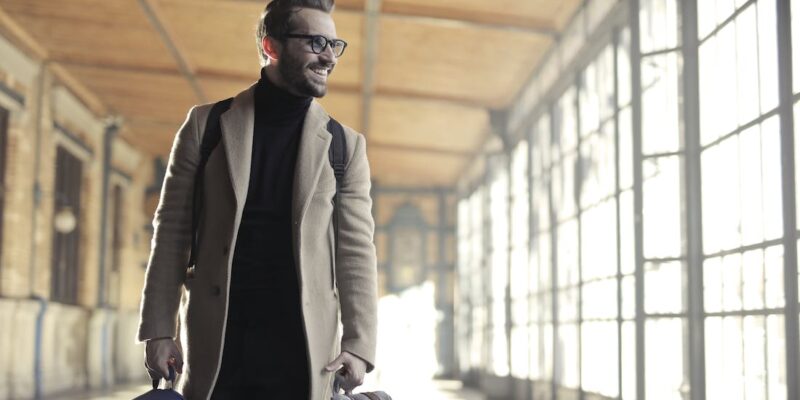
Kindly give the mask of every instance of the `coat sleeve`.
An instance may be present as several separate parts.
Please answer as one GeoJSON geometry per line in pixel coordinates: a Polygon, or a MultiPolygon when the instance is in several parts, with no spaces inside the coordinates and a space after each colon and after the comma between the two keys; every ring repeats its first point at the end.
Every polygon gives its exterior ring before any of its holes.
{"type": "Polygon", "coordinates": [[[373,242],[374,224],[372,209],[370,170],[366,153],[366,142],[363,134],[359,134],[349,165],[340,186],[339,234],[338,249],[336,253],[336,264],[337,285],[339,292],[343,330],[341,349],[362,358],[368,365],[367,372],[374,369],[377,329],[377,263],[375,246],[373,242]]]}
{"type": "Polygon", "coordinates": [[[199,146],[196,120],[196,109],[192,108],[189,112],[186,120],[177,133],[173,143],[159,201],[153,220],[154,233],[151,243],[151,251],[145,275],[145,280],[140,309],[140,319],[137,337],[139,341],[162,337],[176,337],[177,314],[181,296],[181,287],[185,278],[185,269],[188,262],[190,248],[192,199],[195,173],[199,158],[199,146]]]}

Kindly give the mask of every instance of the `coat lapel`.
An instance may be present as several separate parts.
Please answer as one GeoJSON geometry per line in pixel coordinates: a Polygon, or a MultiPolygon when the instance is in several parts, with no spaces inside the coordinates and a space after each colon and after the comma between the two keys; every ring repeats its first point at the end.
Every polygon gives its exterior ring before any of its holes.
{"type": "Polygon", "coordinates": [[[305,117],[298,150],[293,185],[292,212],[293,221],[298,222],[302,219],[317,183],[324,164],[328,162],[328,150],[331,137],[326,128],[329,117],[320,104],[313,100],[305,117]]]}
{"type": "Polygon", "coordinates": [[[252,153],[252,149],[254,122],[254,85],[240,93],[235,97],[230,109],[220,116],[222,137],[227,158],[230,176],[236,200],[237,208],[243,208],[246,199],[249,181],[252,153]]]}
{"type": "MultiPolygon", "coordinates": [[[[329,117],[323,108],[316,101],[312,101],[304,121],[300,139],[293,181],[292,206],[292,219],[299,222],[307,208],[324,164],[328,162],[328,152],[331,136],[326,128],[329,117]]],[[[235,195],[237,208],[244,208],[249,182],[252,152],[254,121],[254,94],[255,84],[235,97],[230,109],[221,115],[222,140],[224,144],[232,184],[235,195]]]]}

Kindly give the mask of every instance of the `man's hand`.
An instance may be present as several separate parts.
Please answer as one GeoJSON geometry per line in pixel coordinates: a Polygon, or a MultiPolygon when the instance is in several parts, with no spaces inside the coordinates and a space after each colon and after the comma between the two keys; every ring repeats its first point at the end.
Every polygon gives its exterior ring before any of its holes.
{"type": "Polygon", "coordinates": [[[336,371],[343,367],[344,371],[340,375],[345,379],[342,387],[345,391],[345,394],[350,395],[353,389],[363,384],[367,366],[366,362],[360,358],[348,352],[344,351],[333,361],[325,367],[326,371],[331,372],[336,371]]]}
{"type": "Polygon", "coordinates": [[[155,380],[160,378],[169,379],[169,365],[173,366],[177,373],[182,373],[183,362],[181,353],[175,342],[172,338],[158,338],[146,341],[145,358],[145,365],[151,378],[155,380]]]}

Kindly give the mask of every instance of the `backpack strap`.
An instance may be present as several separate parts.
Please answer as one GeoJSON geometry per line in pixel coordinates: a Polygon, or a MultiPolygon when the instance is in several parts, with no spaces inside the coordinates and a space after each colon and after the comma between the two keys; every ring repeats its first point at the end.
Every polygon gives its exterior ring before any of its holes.
{"type": "Polygon", "coordinates": [[[212,151],[216,148],[221,138],[220,116],[231,107],[233,98],[229,98],[215,103],[208,115],[200,150],[200,160],[196,168],[193,190],[192,214],[191,248],[189,261],[187,267],[187,277],[190,278],[194,277],[196,266],[196,256],[198,241],[198,230],[200,214],[203,206],[203,200],[204,170],[212,151]]]}
{"type": "MultiPolygon", "coordinates": [[[[340,202],[339,195],[341,182],[344,176],[345,170],[347,163],[347,150],[345,133],[342,125],[332,117],[331,117],[327,125],[327,129],[333,137],[329,149],[329,158],[336,180],[336,191],[334,195],[334,210],[333,214],[334,236],[334,258],[338,250],[339,236],[340,202]]],[[[332,288],[336,287],[335,270],[332,270],[332,288]]],[[[332,268],[335,263],[335,258],[333,259],[332,268]]]]}

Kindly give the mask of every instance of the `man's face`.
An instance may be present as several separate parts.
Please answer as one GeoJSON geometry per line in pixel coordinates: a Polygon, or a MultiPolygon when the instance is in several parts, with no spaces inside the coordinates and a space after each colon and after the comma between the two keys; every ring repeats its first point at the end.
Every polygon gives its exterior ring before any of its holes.
{"type": "MultiPolygon", "coordinates": [[[[289,90],[297,95],[318,97],[322,97],[326,94],[328,77],[333,70],[337,61],[331,48],[327,46],[323,52],[316,54],[312,51],[309,39],[286,38],[277,65],[278,70],[289,90]]],[[[289,33],[296,34],[321,35],[329,39],[337,38],[334,22],[330,14],[316,9],[302,8],[293,16],[293,28],[289,33]]]]}

